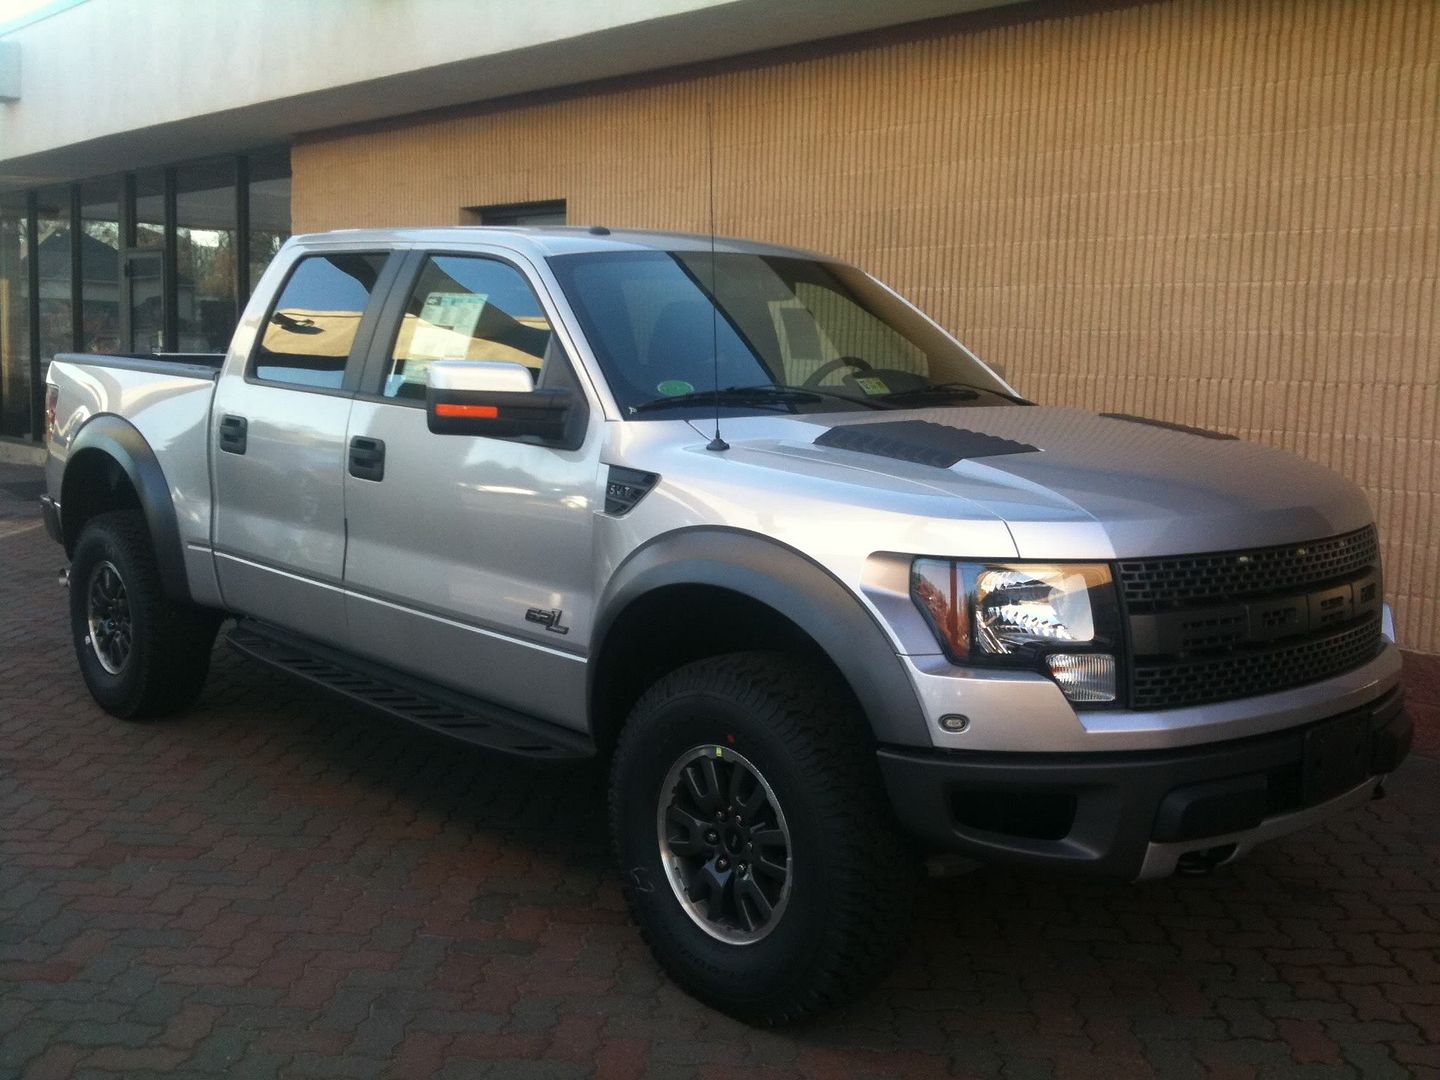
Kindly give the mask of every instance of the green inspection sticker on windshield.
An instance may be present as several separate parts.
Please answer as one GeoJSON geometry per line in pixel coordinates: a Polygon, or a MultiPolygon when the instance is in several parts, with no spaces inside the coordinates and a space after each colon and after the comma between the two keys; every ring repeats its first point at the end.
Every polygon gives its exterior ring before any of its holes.
{"type": "Polygon", "coordinates": [[[874,396],[889,393],[889,387],[883,380],[877,377],[857,377],[854,381],[867,395],[874,396]]]}
{"type": "Polygon", "coordinates": [[[683,380],[665,380],[656,385],[656,390],[661,394],[667,396],[678,396],[694,392],[695,388],[691,383],[683,380]]]}

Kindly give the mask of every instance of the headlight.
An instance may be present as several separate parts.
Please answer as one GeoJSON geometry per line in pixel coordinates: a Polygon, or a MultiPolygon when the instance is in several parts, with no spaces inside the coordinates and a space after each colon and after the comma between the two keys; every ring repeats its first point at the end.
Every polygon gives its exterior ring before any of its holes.
{"type": "Polygon", "coordinates": [[[1110,569],[1106,564],[979,563],[921,557],[912,563],[911,595],[929,622],[945,652],[955,661],[1023,664],[1051,674],[1072,701],[1094,703],[1116,700],[1116,669],[1114,651],[1118,643],[1118,610],[1110,569]]]}

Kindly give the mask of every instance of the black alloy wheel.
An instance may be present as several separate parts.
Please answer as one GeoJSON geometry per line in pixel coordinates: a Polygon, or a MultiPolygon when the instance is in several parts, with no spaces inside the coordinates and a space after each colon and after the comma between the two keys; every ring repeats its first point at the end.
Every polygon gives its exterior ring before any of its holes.
{"type": "Polygon", "coordinates": [[[791,839],[787,823],[774,792],[759,770],[740,753],[715,744],[692,747],[674,763],[661,787],[657,823],[661,861],[675,895],[697,926],[716,939],[734,944],[749,944],[767,937],[783,916],[791,891],[791,839]]]}

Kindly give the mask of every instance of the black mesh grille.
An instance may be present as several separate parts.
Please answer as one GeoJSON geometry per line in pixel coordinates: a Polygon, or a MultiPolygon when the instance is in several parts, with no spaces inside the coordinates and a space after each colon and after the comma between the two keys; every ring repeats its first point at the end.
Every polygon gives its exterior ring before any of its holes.
{"type": "Polygon", "coordinates": [[[1226,553],[1119,561],[1117,565],[1123,599],[1130,614],[1141,614],[1243,598],[1288,593],[1351,577],[1379,564],[1378,542],[1373,526],[1340,536],[1304,544],[1226,553]]]}
{"type": "Polygon", "coordinates": [[[1373,618],[1362,624],[1324,637],[1261,652],[1236,652],[1218,656],[1163,662],[1139,661],[1133,669],[1131,705],[1139,710],[1189,706],[1276,691],[1316,681],[1357,667],[1376,656],[1380,640],[1379,620],[1373,618]]]}

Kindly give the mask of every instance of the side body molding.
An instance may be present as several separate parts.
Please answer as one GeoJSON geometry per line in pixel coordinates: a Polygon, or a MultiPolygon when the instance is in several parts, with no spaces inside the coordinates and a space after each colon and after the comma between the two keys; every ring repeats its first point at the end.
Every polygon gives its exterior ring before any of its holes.
{"type": "Polygon", "coordinates": [[[128,421],[114,414],[100,414],[87,421],[71,442],[65,468],[60,502],[64,544],[67,555],[72,554],[80,531],[79,516],[72,508],[82,507],[86,497],[79,492],[80,478],[87,470],[78,466],[97,454],[108,456],[121,468],[135,490],[153,542],[163,586],[167,595],[175,600],[189,603],[191,596],[185,570],[184,553],[169,485],[155,453],[139,430],[128,421]]]}
{"type": "Polygon", "coordinates": [[[612,626],[631,603],[655,590],[671,586],[700,585],[725,589],[761,603],[790,621],[819,645],[844,677],[865,712],[878,743],[929,748],[932,744],[918,696],[891,641],[861,601],[824,568],[794,549],[758,534],[732,529],[702,526],[665,534],[640,547],[616,570],[599,601],[589,674],[591,714],[596,717],[597,679],[602,678],[612,626]]]}

